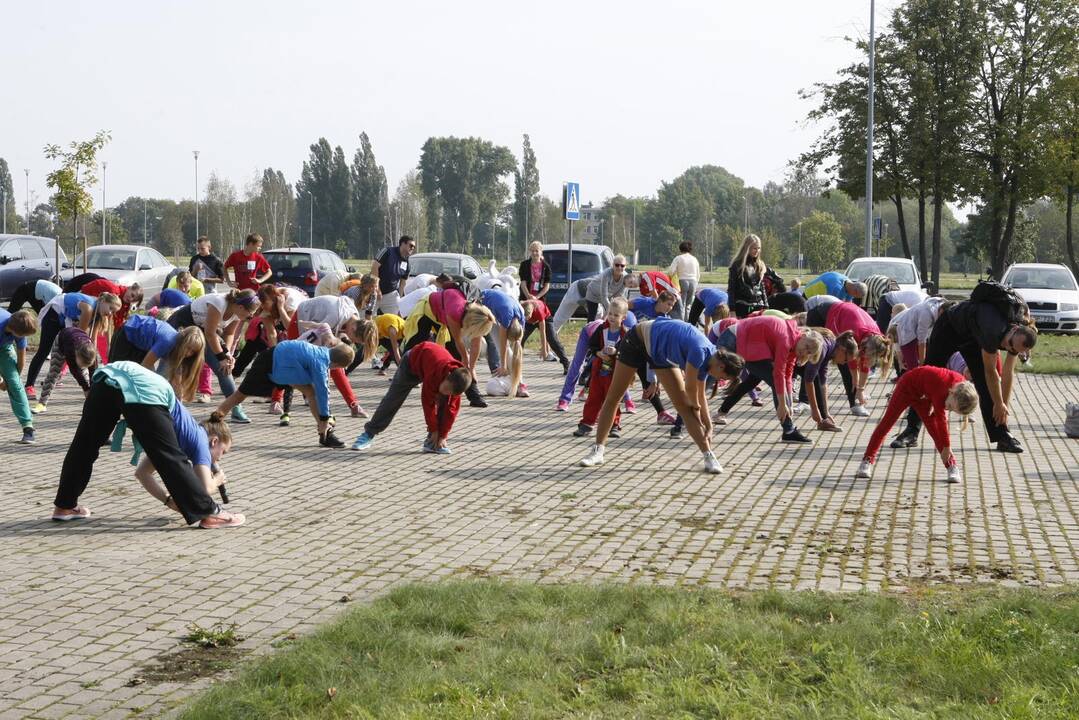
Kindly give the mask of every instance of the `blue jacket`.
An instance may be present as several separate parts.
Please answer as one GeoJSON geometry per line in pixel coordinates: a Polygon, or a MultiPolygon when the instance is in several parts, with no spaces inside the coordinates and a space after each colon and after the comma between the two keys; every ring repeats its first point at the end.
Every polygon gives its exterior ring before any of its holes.
{"type": "Polygon", "coordinates": [[[289,340],[277,344],[273,351],[273,360],[270,378],[276,385],[313,385],[320,417],[328,418],[330,414],[328,400],[328,374],[330,363],[330,349],[313,345],[300,340],[289,340]]]}

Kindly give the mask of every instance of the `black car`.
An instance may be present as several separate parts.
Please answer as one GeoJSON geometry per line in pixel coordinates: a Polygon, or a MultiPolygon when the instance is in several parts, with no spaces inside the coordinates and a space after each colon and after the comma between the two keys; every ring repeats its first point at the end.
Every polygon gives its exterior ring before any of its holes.
{"type": "MultiPolygon", "coordinates": [[[[32,280],[54,278],[58,269],[54,267],[56,259],[56,241],[52,238],[24,235],[0,234],[0,299],[8,300],[19,286],[32,280]]],[[[67,262],[67,257],[61,248],[59,258],[62,268],[67,262]]]]}
{"type": "Polygon", "coordinates": [[[304,290],[309,296],[313,296],[318,282],[329,272],[347,273],[354,272],[353,268],[346,266],[342,259],[333,251],[324,249],[291,247],[263,252],[271,267],[272,273],[272,282],[289,284],[304,290]]]}

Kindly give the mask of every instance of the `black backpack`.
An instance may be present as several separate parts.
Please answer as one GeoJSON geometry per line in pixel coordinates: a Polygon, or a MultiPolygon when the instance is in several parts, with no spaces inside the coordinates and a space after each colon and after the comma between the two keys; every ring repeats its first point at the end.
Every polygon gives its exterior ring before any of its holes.
{"type": "Polygon", "coordinates": [[[1009,324],[1029,325],[1031,321],[1028,308],[1024,300],[1011,288],[993,280],[980,280],[972,292],[970,298],[971,302],[985,302],[994,306],[1009,324]]]}

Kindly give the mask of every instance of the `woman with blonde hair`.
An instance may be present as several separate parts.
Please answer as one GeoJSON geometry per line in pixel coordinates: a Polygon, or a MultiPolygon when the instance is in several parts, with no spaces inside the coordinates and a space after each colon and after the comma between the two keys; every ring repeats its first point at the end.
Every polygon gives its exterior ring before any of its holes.
{"type": "Polygon", "coordinates": [[[739,250],[735,255],[729,270],[727,291],[729,295],[732,309],[738,318],[745,318],[754,312],[768,307],[766,290],[764,284],[767,267],[761,257],[761,241],[758,236],[751,234],[745,237],[739,250]]]}
{"type": "Polygon", "coordinates": [[[495,325],[486,338],[489,345],[495,342],[494,334],[497,328],[497,349],[498,365],[491,373],[496,377],[509,377],[508,397],[529,397],[527,390],[522,382],[523,366],[523,338],[525,322],[525,314],[520,302],[500,290],[481,290],[479,302],[490,311],[495,319],[495,325]]]}
{"type": "Polygon", "coordinates": [[[432,293],[418,302],[406,320],[405,337],[405,352],[435,335],[435,342],[442,344],[473,373],[473,381],[466,393],[471,407],[487,407],[486,403],[480,395],[475,382],[474,375],[483,337],[487,335],[495,323],[495,317],[489,309],[478,303],[470,303],[461,289],[455,283],[447,283],[442,290],[432,293]]]}
{"type": "MultiPolygon", "coordinates": [[[[198,424],[185,409],[174,409],[174,425],[179,443],[207,494],[211,496],[214,491],[219,492],[223,503],[228,503],[225,474],[220,465],[223,456],[232,449],[233,437],[230,427],[220,418],[211,418],[198,424]]],[[[148,456],[143,456],[139,462],[134,473],[135,477],[149,494],[171,509],[180,513],[180,509],[163,483],[155,477],[156,469],[148,456]]]]}
{"type": "MultiPolygon", "coordinates": [[[[235,361],[229,350],[233,345],[235,337],[244,323],[261,310],[257,293],[250,289],[232,289],[226,294],[207,294],[193,300],[191,304],[177,310],[169,319],[169,325],[178,330],[189,327],[197,327],[203,331],[205,342],[204,360],[217,377],[222,393],[227,397],[235,393],[236,387],[231,374],[235,361]]],[[[249,419],[241,406],[237,405],[232,410],[232,422],[249,423],[249,419]]]]}
{"type": "Polygon", "coordinates": [[[189,402],[194,399],[204,364],[205,338],[199,327],[187,327],[178,331],[164,320],[142,315],[134,315],[115,333],[109,351],[110,361],[129,361],[138,363],[148,369],[155,369],[168,380],[181,401],[189,402]]]}

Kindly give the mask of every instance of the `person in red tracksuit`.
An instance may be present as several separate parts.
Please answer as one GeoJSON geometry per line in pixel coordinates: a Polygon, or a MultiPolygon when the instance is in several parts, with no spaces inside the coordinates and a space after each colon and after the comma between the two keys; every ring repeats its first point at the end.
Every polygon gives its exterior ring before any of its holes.
{"type": "MultiPolygon", "coordinates": [[[[593,355],[587,398],[578,428],[573,434],[578,437],[590,435],[596,423],[611,384],[617,357],[617,345],[626,334],[621,315],[612,314],[614,326],[609,322],[597,328],[589,338],[588,349],[593,355]]],[[[616,408],[614,421],[609,437],[620,437],[620,409],[616,408]]]]}
{"type": "Polygon", "coordinates": [[[875,429],[857,472],[856,478],[871,478],[873,464],[888,432],[908,408],[913,409],[921,419],[932,438],[946,468],[948,483],[961,482],[961,476],[956,459],[950,448],[950,439],[945,411],[952,411],[966,417],[978,408],[979,397],[972,383],[965,380],[963,375],[949,369],[930,366],[920,366],[903,374],[898,380],[883,417],[875,429]]]}
{"type": "Polygon", "coordinates": [[[412,390],[422,383],[421,404],[429,433],[422,446],[425,453],[450,454],[446,440],[460,408],[460,396],[472,383],[472,372],[440,344],[424,341],[415,345],[404,354],[388,389],[371,419],[352,445],[353,450],[368,450],[375,436],[386,430],[412,390]]]}
{"type": "Polygon", "coordinates": [[[132,309],[138,308],[143,298],[143,292],[138,283],[127,286],[122,286],[106,279],[100,278],[87,283],[78,291],[93,297],[98,297],[103,292],[109,292],[115,294],[121,301],[121,308],[113,316],[113,328],[120,328],[126,321],[127,316],[132,309]]]}

